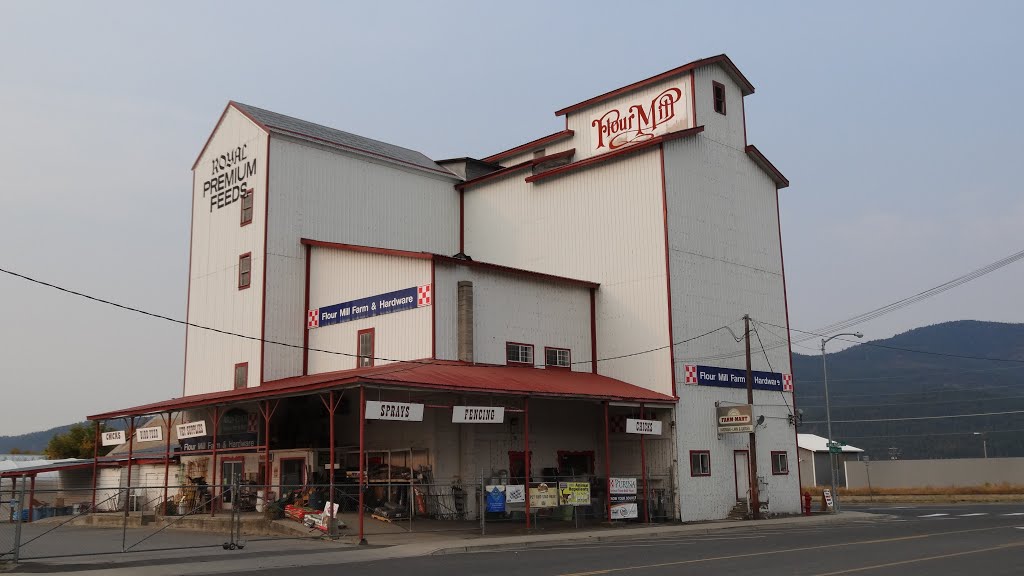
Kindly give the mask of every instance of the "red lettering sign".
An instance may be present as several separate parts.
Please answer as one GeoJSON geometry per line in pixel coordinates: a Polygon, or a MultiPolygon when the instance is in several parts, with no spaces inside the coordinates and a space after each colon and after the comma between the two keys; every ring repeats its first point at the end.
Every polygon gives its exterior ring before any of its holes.
{"type": "Polygon", "coordinates": [[[643,104],[630,105],[625,111],[616,108],[609,110],[590,123],[595,130],[596,142],[595,149],[599,151],[603,149],[610,151],[624,146],[653,138],[656,130],[676,117],[676,103],[682,99],[682,89],[673,87],[665,90],[650,101],[649,105],[643,104]]]}

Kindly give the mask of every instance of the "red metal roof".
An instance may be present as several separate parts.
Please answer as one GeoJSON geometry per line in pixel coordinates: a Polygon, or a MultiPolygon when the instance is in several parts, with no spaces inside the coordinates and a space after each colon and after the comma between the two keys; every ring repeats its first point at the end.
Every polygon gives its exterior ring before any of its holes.
{"type": "Polygon", "coordinates": [[[487,365],[472,365],[459,362],[426,359],[410,362],[392,363],[380,366],[290,378],[268,382],[258,387],[195,395],[89,416],[88,420],[101,420],[181,410],[199,407],[302,395],[363,384],[425,390],[438,390],[507,395],[555,397],[655,403],[675,403],[675,398],[608,377],[588,372],[487,365]]]}

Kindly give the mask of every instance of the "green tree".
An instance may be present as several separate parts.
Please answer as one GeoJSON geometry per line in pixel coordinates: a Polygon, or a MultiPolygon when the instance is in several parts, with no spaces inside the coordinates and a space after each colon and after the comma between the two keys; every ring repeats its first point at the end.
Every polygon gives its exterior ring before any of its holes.
{"type": "MultiPolygon", "coordinates": [[[[73,425],[64,433],[55,434],[50,440],[45,450],[47,457],[53,459],[76,458],[91,459],[93,455],[95,435],[92,426],[87,423],[79,423],[73,425]]],[[[111,448],[99,446],[98,455],[105,455],[111,448]]],[[[102,423],[100,429],[101,433],[107,429],[102,423]]]]}

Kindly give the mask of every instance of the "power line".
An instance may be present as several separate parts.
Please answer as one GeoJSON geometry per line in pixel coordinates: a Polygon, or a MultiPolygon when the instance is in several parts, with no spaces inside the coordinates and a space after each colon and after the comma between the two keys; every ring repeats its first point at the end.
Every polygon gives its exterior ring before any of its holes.
{"type": "MultiPolygon", "coordinates": [[[[753,330],[757,338],[770,371],[774,374],[775,370],[772,366],[766,350],[757,329],[757,321],[752,321],[753,330]]],[[[793,416],[793,412],[788,402],[782,389],[779,389],[779,393],[790,415],[793,416]]]]}
{"type": "MultiPolygon", "coordinates": [[[[1024,414],[1024,410],[1019,410],[1015,411],[1009,411],[952,415],[934,416],[907,417],[899,418],[866,419],[846,420],[832,420],[832,424],[839,423],[850,423],[883,422],[910,421],[923,420],[946,419],[1003,415],[1018,414],[1024,414]]],[[[806,421],[802,424],[823,424],[827,421],[806,421]]]]}
{"type": "Polygon", "coordinates": [[[986,434],[996,434],[1009,433],[1024,432],[1024,429],[1009,429],[1007,430],[993,430],[974,432],[975,431],[957,432],[934,433],[924,434],[904,434],[882,435],[854,436],[843,435],[843,439],[864,439],[887,438],[931,437],[938,436],[973,435],[977,433],[986,434]]]}
{"type": "MultiPolygon", "coordinates": [[[[310,351],[356,358],[372,358],[380,361],[409,364],[434,365],[435,360],[402,360],[327,350],[282,342],[242,334],[198,324],[133,307],[80,292],[18,273],[1,268],[0,272],[43,286],[93,301],[158,319],[189,327],[263,343],[310,351]]],[[[705,337],[720,330],[728,330],[729,324],[692,337],[667,345],[642,351],[611,357],[596,359],[597,362],[606,361],[636,356],[662,350],[705,337]]],[[[570,363],[572,364],[590,364],[591,360],[570,363]]],[[[533,368],[541,368],[536,364],[533,368]]]]}
{"type": "MultiPolygon", "coordinates": [[[[946,400],[906,402],[879,404],[832,405],[832,410],[840,409],[861,408],[883,408],[893,406],[914,406],[927,405],[950,404],[1003,400],[1024,399],[1024,396],[998,396],[1000,397],[977,398],[953,400],[946,400]]],[[[801,404],[801,408],[825,408],[825,405],[801,404]]]]}

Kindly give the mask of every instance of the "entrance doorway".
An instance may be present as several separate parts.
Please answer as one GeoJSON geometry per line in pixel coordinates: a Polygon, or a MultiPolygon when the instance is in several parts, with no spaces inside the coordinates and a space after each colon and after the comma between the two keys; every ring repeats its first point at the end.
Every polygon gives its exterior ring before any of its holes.
{"type": "Polygon", "coordinates": [[[280,461],[280,479],[282,494],[288,493],[289,491],[304,487],[305,458],[282,458],[280,461]]]}
{"type": "Polygon", "coordinates": [[[736,496],[737,502],[746,502],[748,499],[748,495],[750,483],[749,478],[749,469],[748,451],[744,450],[736,450],[734,453],[734,472],[736,496]]]}
{"type": "Polygon", "coordinates": [[[236,479],[239,481],[243,480],[244,468],[244,461],[241,457],[236,459],[226,460],[221,461],[221,472],[223,501],[226,504],[230,504],[233,500],[233,496],[231,488],[236,479]]]}

